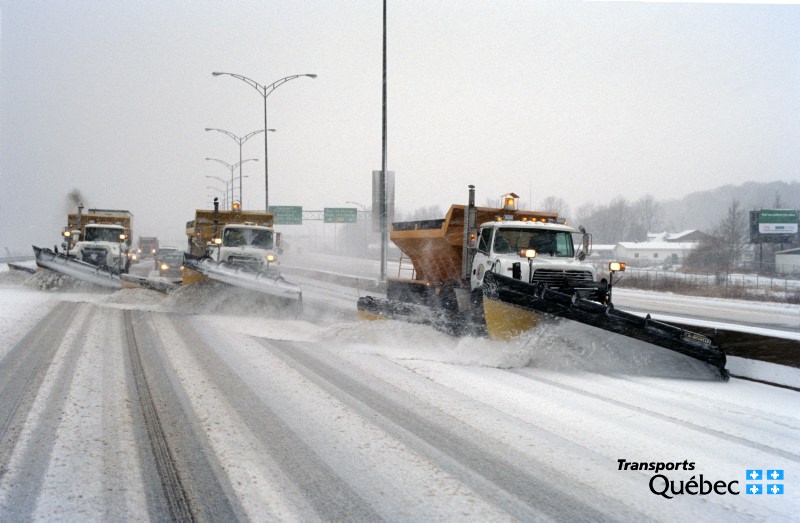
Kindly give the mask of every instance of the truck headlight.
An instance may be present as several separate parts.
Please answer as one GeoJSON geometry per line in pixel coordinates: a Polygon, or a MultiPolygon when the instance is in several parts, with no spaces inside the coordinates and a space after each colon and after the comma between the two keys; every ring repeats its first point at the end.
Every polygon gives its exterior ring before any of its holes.
{"type": "Polygon", "coordinates": [[[166,263],[162,263],[161,266],[161,270],[168,270],[169,268],[169,267],[166,263]]]}
{"type": "Polygon", "coordinates": [[[612,262],[610,263],[609,264],[609,270],[612,272],[618,272],[625,271],[626,267],[626,264],[622,262],[612,262]]]}
{"type": "Polygon", "coordinates": [[[273,254],[267,254],[266,256],[266,260],[271,263],[276,261],[277,260],[277,256],[273,254]]]}

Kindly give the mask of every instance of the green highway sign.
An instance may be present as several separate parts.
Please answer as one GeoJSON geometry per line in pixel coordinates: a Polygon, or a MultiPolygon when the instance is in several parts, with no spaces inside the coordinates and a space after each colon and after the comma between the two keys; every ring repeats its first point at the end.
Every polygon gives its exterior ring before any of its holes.
{"type": "Polygon", "coordinates": [[[357,208],[324,208],[324,223],[357,223],[357,208]]]}
{"type": "Polygon", "coordinates": [[[270,206],[268,211],[274,214],[274,225],[298,225],[302,224],[302,206],[270,206]]]}

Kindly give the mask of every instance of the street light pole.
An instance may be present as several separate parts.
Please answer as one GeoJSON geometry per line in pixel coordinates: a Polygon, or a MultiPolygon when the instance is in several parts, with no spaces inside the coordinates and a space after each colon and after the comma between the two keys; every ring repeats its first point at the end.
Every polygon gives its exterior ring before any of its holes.
{"type": "Polygon", "coordinates": [[[379,179],[379,197],[381,236],[381,256],[380,281],[386,281],[387,271],[388,238],[387,195],[386,191],[387,163],[387,46],[387,1],[383,0],[383,35],[382,100],[382,164],[381,173],[379,179]]]}
{"type": "Polygon", "coordinates": [[[225,186],[225,190],[224,192],[218,188],[216,187],[210,186],[206,186],[207,189],[212,189],[217,191],[223,193],[223,207],[227,207],[227,202],[228,182],[218,177],[208,176],[206,177],[209,178],[215,178],[221,181],[225,186]]]}
{"type": "MultiPolygon", "coordinates": [[[[223,72],[212,72],[212,76],[228,75],[243,81],[257,90],[264,100],[264,129],[268,129],[267,121],[267,98],[276,88],[291,80],[301,77],[317,78],[317,74],[303,74],[287,76],[276,81],[269,85],[263,85],[247,77],[238,74],[223,72]]],[[[264,132],[265,163],[265,211],[269,211],[268,167],[268,133],[264,132]]]]}
{"type": "MultiPolygon", "coordinates": [[[[242,183],[242,145],[250,138],[259,133],[264,132],[264,130],[256,130],[242,137],[240,137],[226,130],[215,128],[205,128],[205,131],[218,131],[232,138],[239,146],[239,179],[240,185],[239,198],[240,206],[243,206],[242,183]]],[[[270,132],[275,132],[275,129],[266,129],[270,132]]]]}
{"type": "MultiPolygon", "coordinates": [[[[230,182],[231,186],[231,198],[230,203],[232,207],[233,198],[234,174],[235,169],[243,163],[249,161],[259,161],[254,158],[243,160],[235,164],[230,164],[222,160],[214,158],[208,158],[207,156],[206,160],[211,161],[215,161],[224,165],[230,170],[231,174],[231,178],[230,182]]],[[[240,185],[241,183],[241,171],[240,173],[240,185]]],[[[241,190],[241,184],[240,186],[240,192],[241,190]]]]}

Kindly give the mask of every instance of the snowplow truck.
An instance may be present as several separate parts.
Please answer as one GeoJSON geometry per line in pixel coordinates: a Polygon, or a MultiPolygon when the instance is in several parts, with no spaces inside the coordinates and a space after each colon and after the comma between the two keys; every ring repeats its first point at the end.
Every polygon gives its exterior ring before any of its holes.
{"type": "Polygon", "coordinates": [[[38,267],[44,268],[105,287],[116,289],[122,288],[120,274],[129,272],[133,253],[131,246],[133,214],[126,210],[89,209],[85,214],[81,203],[78,207],[78,213],[68,213],[68,222],[62,233],[63,240],[62,244],[63,252],[58,252],[58,247],[51,249],[33,246],[38,267]]]}
{"type": "Polygon", "coordinates": [[[517,194],[503,194],[501,208],[475,207],[475,187],[470,185],[468,205],[452,205],[444,219],[392,223],[390,238],[402,252],[400,273],[406,258],[412,263],[412,278],[387,278],[386,299],[366,295],[358,300],[358,313],[364,319],[395,319],[428,324],[451,335],[485,335],[497,339],[508,339],[534,328],[546,317],[561,317],[636,339],[695,358],[708,365],[715,377],[728,380],[725,353],[708,337],[682,328],[618,310],[611,303],[614,276],[625,269],[624,264],[614,262],[609,265],[609,278],[599,279],[595,268],[584,260],[591,252],[591,236],[582,227],[577,229],[569,225],[555,213],[519,210],[517,194]]]}
{"type": "Polygon", "coordinates": [[[131,241],[133,216],[131,212],[124,210],[90,209],[85,213],[80,205],[77,213],[68,213],[68,223],[63,232],[64,240],[62,245],[68,257],[117,273],[125,273],[129,271],[132,259],[131,241]]]}
{"type": "Polygon", "coordinates": [[[232,285],[295,300],[300,300],[300,290],[297,285],[287,281],[280,275],[278,259],[282,237],[273,227],[274,215],[270,212],[234,210],[222,211],[218,210],[218,200],[214,199],[214,210],[196,210],[194,220],[187,222],[188,253],[184,265],[183,283],[187,284],[208,278],[232,285]]]}
{"type": "Polygon", "coordinates": [[[138,242],[138,252],[141,257],[155,257],[156,254],[159,248],[159,242],[157,237],[148,237],[140,236],[138,242]]]}

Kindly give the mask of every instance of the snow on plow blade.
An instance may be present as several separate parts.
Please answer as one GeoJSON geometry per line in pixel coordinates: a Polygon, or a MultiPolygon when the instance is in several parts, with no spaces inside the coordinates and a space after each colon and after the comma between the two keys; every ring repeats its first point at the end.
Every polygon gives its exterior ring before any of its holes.
{"type": "Polygon", "coordinates": [[[414,323],[429,325],[440,331],[453,336],[478,335],[483,333],[482,326],[477,324],[471,324],[467,318],[457,313],[441,308],[369,296],[359,297],[357,304],[357,309],[359,317],[364,320],[381,320],[394,319],[414,323]]]}
{"type": "Polygon", "coordinates": [[[725,369],[726,357],[723,351],[707,336],[658,321],[653,320],[648,316],[644,318],[587,299],[550,289],[543,285],[531,284],[487,271],[484,277],[484,300],[494,300],[520,308],[545,313],[575,321],[665,348],[706,363],[715,373],[718,378],[725,381],[729,380],[729,372],[725,369]]]}
{"type": "Polygon", "coordinates": [[[163,293],[168,293],[180,287],[178,284],[165,281],[161,281],[128,274],[122,274],[122,286],[125,288],[143,288],[163,293]]]}
{"type": "Polygon", "coordinates": [[[104,287],[116,289],[121,289],[122,285],[119,275],[117,272],[90,264],[86,262],[70,258],[63,254],[54,252],[47,248],[41,248],[33,246],[37,266],[44,268],[104,287]]]}
{"type": "Polygon", "coordinates": [[[193,259],[186,255],[184,262],[185,267],[196,271],[213,280],[237,287],[243,288],[293,301],[301,301],[302,297],[301,288],[296,284],[285,279],[281,275],[253,271],[223,263],[217,263],[209,259],[193,259]]]}

